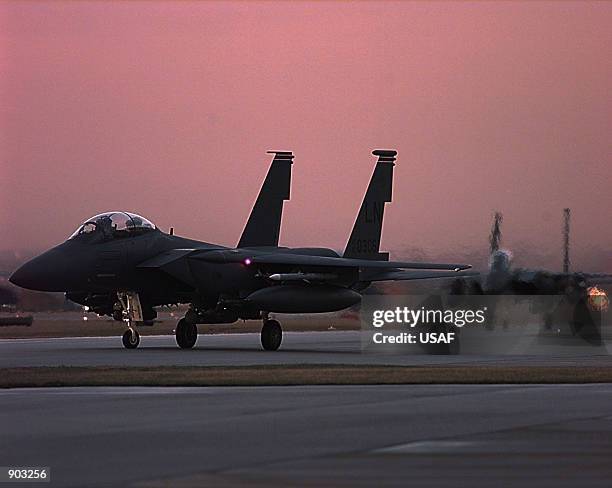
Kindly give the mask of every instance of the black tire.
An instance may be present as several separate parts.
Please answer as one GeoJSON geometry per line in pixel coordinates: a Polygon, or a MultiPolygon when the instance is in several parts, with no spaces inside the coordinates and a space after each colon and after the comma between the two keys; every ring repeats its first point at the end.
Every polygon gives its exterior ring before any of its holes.
{"type": "Polygon", "coordinates": [[[261,343],[264,349],[264,350],[273,351],[277,350],[280,346],[282,341],[282,329],[279,322],[275,320],[266,320],[262,328],[261,333],[261,343]]]}
{"type": "Polygon", "coordinates": [[[140,336],[138,331],[129,329],[123,334],[122,338],[123,346],[127,349],[134,349],[138,347],[140,340],[140,336]]]}
{"type": "Polygon", "coordinates": [[[195,345],[198,336],[197,327],[195,324],[189,322],[183,318],[184,319],[179,320],[176,327],[175,336],[177,344],[180,348],[185,349],[191,349],[195,345]]]}

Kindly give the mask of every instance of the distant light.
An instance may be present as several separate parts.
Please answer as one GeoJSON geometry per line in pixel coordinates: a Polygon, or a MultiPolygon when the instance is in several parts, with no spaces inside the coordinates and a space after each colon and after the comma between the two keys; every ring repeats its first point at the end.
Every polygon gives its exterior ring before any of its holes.
{"type": "Polygon", "coordinates": [[[89,306],[84,306],[83,308],[85,312],[88,312],[90,310],[89,306]]]}
{"type": "Polygon", "coordinates": [[[246,258],[244,261],[244,264],[248,266],[252,263],[252,260],[250,258],[246,258]]]}
{"type": "Polygon", "coordinates": [[[89,320],[88,319],[88,317],[84,316],[83,319],[85,321],[89,320]]]}

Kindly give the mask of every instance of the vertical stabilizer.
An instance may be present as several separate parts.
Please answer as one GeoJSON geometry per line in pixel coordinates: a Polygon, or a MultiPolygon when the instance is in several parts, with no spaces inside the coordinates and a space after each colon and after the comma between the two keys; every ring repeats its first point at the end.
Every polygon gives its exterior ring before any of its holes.
{"type": "Polygon", "coordinates": [[[491,228],[491,232],[489,237],[490,249],[490,255],[492,255],[498,251],[499,251],[501,244],[501,236],[502,238],[501,229],[501,225],[503,221],[503,217],[501,212],[496,211],[494,214],[494,221],[491,228]]]}
{"type": "Polygon", "coordinates": [[[291,168],[294,156],[291,151],[268,151],[269,154],[275,154],[269,170],[237,246],[239,248],[245,247],[278,246],[283,206],[284,201],[290,199],[291,168]]]}
{"type": "Polygon", "coordinates": [[[571,213],[569,208],[565,208],[564,211],[563,239],[564,258],[563,259],[563,273],[569,273],[570,265],[569,247],[570,245],[570,217],[571,213]]]}
{"type": "Polygon", "coordinates": [[[343,256],[347,258],[355,258],[375,260],[388,260],[389,253],[379,251],[385,203],[391,202],[392,194],[393,169],[397,153],[393,150],[374,150],[371,154],[378,156],[378,160],[349,239],[343,256]]]}

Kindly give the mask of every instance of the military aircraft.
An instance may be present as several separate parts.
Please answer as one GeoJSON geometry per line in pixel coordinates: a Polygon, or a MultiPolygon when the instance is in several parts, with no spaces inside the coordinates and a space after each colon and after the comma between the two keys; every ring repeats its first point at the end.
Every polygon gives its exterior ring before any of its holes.
{"type": "Polygon", "coordinates": [[[551,301],[538,302],[537,311],[544,317],[544,330],[551,330],[553,323],[568,323],[572,334],[578,336],[596,345],[601,344],[601,328],[603,316],[600,312],[607,310],[609,302],[608,294],[601,286],[612,284],[612,275],[604,273],[590,273],[570,271],[569,242],[569,209],[564,209],[564,246],[563,271],[558,272],[541,269],[529,269],[514,267],[512,262],[513,256],[510,251],[501,248],[501,226],[503,219],[501,212],[495,212],[489,238],[490,248],[489,270],[480,277],[460,277],[451,282],[450,293],[454,295],[516,295],[518,300],[522,296],[530,297],[534,295],[555,296],[563,297],[561,302],[551,301]]]}
{"type": "Polygon", "coordinates": [[[388,261],[389,255],[379,251],[385,203],[391,201],[393,168],[397,152],[390,150],[374,150],[378,160],[343,256],[329,248],[290,248],[278,246],[283,204],[290,196],[291,168],[294,156],[289,151],[268,151],[275,156],[237,246],[232,248],[177,236],[172,231],[165,233],[148,220],[134,213],[116,211],[97,215],[85,221],[66,241],[24,264],[10,277],[10,281],[21,287],[43,291],[64,291],[68,299],[88,307],[99,315],[108,315],[127,324],[122,343],[128,349],[136,348],[141,340],[136,326],[152,322],[157,315],[155,307],[168,304],[189,304],[188,310],[174,330],[179,348],[192,348],[197,341],[197,324],[233,323],[240,319],[262,319],[261,342],[265,350],[278,350],[282,340],[282,328],[278,321],[270,318],[269,313],[316,313],[338,311],[356,304],[362,299],[360,292],[375,281],[456,277],[458,272],[468,269],[470,265],[388,261]]]}
{"type": "Polygon", "coordinates": [[[607,284],[612,283],[612,275],[604,273],[573,272],[569,270],[569,209],[565,209],[564,236],[564,268],[562,272],[557,272],[540,269],[529,269],[513,267],[513,253],[501,247],[503,215],[499,212],[495,212],[489,239],[489,270],[479,278],[467,277],[461,277],[454,281],[452,285],[453,292],[459,294],[489,294],[494,295],[505,294],[528,295],[558,295],[563,294],[578,297],[586,293],[590,286],[597,284],[607,284]]]}

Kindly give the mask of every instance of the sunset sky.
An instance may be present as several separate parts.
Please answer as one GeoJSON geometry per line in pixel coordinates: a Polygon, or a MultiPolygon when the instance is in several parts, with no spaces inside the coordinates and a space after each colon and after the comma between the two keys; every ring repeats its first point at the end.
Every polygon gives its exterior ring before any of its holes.
{"type": "Polygon", "coordinates": [[[560,265],[562,207],[572,207],[573,265],[612,273],[612,2],[200,2],[24,2],[0,3],[0,250],[41,250],[62,241],[87,217],[108,210],[129,210],[148,217],[164,230],[173,225],[179,235],[235,246],[267,170],[270,148],[295,152],[291,201],[286,203],[280,244],[344,247],[373,168],[372,148],[398,149],[393,203],[387,206],[382,247],[406,258],[421,248],[429,258],[485,250],[493,210],[504,212],[504,247],[522,251],[523,265],[560,265]]]}

